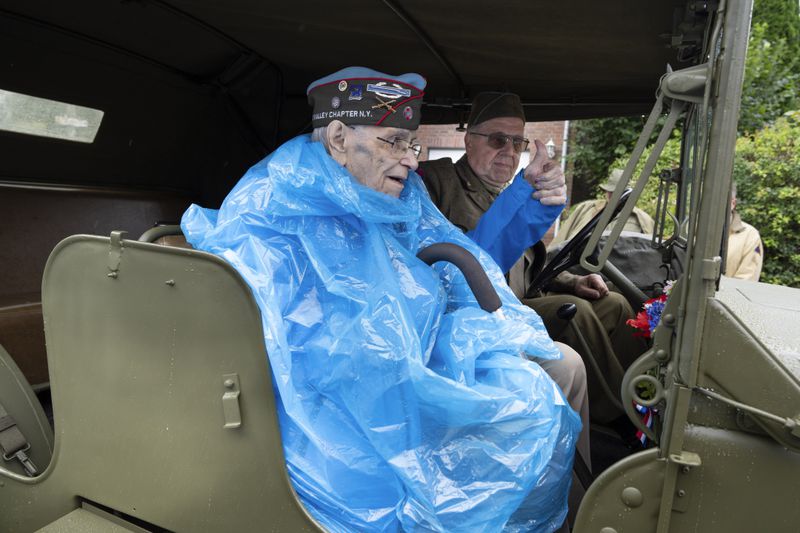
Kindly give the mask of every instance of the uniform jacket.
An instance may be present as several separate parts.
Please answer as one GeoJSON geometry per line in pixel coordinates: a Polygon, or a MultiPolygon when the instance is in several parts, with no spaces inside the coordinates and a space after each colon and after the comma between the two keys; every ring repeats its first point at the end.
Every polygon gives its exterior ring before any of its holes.
{"type": "Polygon", "coordinates": [[[726,259],[725,275],[729,277],[758,281],[763,263],[763,245],[758,230],[752,226],[742,221],[738,213],[734,211],[730,226],[726,259]]]}
{"type": "MultiPolygon", "coordinates": [[[[578,233],[584,226],[606,206],[607,202],[604,198],[596,200],[591,200],[580,203],[575,206],[567,219],[561,225],[557,234],[551,243],[551,246],[568,240],[578,233]]],[[[654,221],[647,213],[638,208],[634,208],[632,213],[627,220],[623,230],[646,234],[652,234],[654,227],[654,221]]],[[[610,229],[614,223],[613,220],[609,227],[610,229]]]]}

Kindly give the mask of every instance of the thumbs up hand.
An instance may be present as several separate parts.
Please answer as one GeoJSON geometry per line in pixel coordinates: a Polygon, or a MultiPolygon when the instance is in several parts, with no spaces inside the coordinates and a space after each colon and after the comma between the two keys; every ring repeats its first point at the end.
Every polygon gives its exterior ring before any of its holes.
{"type": "Polygon", "coordinates": [[[555,161],[548,158],[546,147],[540,140],[535,139],[536,154],[524,171],[524,177],[535,190],[533,197],[537,199],[544,205],[564,205],[567,199],[566,192],[565,177],[559,164],[555,161]]]}

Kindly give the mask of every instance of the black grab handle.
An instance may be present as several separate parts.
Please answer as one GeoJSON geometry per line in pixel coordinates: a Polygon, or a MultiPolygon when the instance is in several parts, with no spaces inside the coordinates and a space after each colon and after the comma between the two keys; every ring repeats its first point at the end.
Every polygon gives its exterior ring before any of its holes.
{"type": "Polygon", "coordinates": [[[461,246],[451,243],[436,243],[419,251],[417,257],[429,266],[439,261],[446,261],[452,263],[462,272],[480,307],[487,312],[494,312],[502,306],[502,302],[482,266],[470,252],[461,246]]]}

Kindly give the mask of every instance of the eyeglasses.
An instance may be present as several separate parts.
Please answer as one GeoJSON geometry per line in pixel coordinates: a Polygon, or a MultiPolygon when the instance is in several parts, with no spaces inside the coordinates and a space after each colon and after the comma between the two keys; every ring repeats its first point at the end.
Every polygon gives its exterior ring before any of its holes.
{"type": "MultiPolygon", "coordinates": [[[[415,157],[416,158],[420,158],[422,147],[417,141],[410,141],[400,138],[387,139],[375,136],[377,139],[391,146],[390,152],[395,156],[400,157],[405,156],[408,150],[411,150],[415,157]]],[[[354,126],[347,125],[350,129],[357,130],[354,126]]]]}
{"type": "Polygon", "coordinates": [[[390,140],[379,137],[375,137],[379,140],[391,146],[391,152],[393,156],[400,157],[405,156],[408,150],[411,150],[415,157],[415,158],[419,158],[423,147],[418,143],[399,138],[394,138],[390,140]]]}
{"type": "Polygon", "coordinates": [[[481,136],[487,138],[487,142],[490,147],[494,149],[502,149],[510,142],[511,142],[516,153],[520,153],[526,150],[529,144],[529,140],[525,138],[517,136],[513,136],[498,132],[487,134],[469,131],[469,134],[481,136]]]}

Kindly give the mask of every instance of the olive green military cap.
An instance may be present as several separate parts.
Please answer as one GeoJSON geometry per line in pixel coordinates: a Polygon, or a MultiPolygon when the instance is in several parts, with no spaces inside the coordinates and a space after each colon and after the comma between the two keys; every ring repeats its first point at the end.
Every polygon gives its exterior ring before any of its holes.
{"type": "Polygon", "coordinates": [[[512,117],[520,118],[524,123],[526,120],[524,112],[519,96],[515,94],[506,92],[481,92],[473,100],[470,114],[468,120],[468,126],[472,127],[493,118],[512,117]]]}

